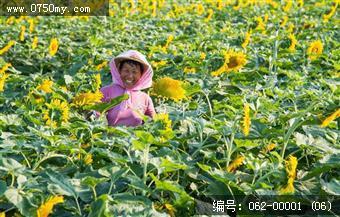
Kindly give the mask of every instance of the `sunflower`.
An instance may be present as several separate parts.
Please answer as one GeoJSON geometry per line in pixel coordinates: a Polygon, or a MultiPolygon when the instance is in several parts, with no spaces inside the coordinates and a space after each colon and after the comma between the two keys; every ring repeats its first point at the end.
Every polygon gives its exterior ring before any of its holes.
{"type": "Polygon", "coordinates": [[[158,115],[157,113],[153,119],[156,123],[158,121],[162,123],[163,124],[163,128],[166,130],[171,130],[171,126],[172,122],[169,118],[169,115],[166,113],[158,113],[158,115]]]}
{"type": "Polygon", "coordinates": [[[322,40],[317,40],[312,42],[311,42],[307,50],[307,55],[308,55],[310,60],[314,60],[318,58],[317,57],[321,54],[322,54],[323,50],[323,45],[321,41],[322,40]]]}
{"type": "Polygon", "coordinates": [[[301,7],[303,7],[304,4],[304,0],[298,0],[297,3],[298,1],[298,6],[301,7]]]}
{"type": "Polygon", "coordinates": [[[14,16],[10,16],[6,21],[6,24],[9,25],[13,24],[14,23],[16,18],[14,16]]]}
{"type": "Polygon", "coordinates": [[[325,119],[324,120],[321,125],[322,128],[323,126],[323,128],[328,126],[332,121],[339,117],[340,117],[340,108],[338,109],[333,113],[325,119]]]}
{"type": "Polygon", "coordinates": [[[152,17],[156,17],[157,13],[157,1],[153,1],[152,8],[152,17]]]}
{"type": "Polygon", "coordinates": [[[152,66],[153,66],[157,69],[166,65],[167,63],[167,61],[166,60],[162,60],[157,62],[153,61],[151,62],[152,66]]]}
{"type": "Polygon", "coordinates": [[[248,103],[247,102],[244,106],[244,111],[243,126],[243,132],[245,136],[248,136],[249,134],[251,122],[249,112],[250,114],[250,108],[248,103]]]}
{"type": "Polygon", "coordinates": [[[173,138],[173,133],[172,126],[171,128],[172,122],[170,118],[169,120],[169,115],[166,113],[158,113],[160,114],[156,114],[153,119],[155,123],[159,123],[161,125],[157,125],[158,127],[158,133],[160,133],[156,136],[160,139],[158,140],[163,143],[167,141],[172,138],[173,138]]]}
{"type": "Polygon", "coordinates": [[[169,98],[177,102],[177,101],[181,100],[185,98],[185,91],[183,87],[181,86],[183,85],[182,81],[176,80],[169,77],[163,77],[155,82],[153,85],[153,93],[159,96],[166,97],[164,98],[169,98]]]}
{"type": "Polygon", "coordinates": [[[291,43],[289,48],[287,49],[292,52],[295,51],[295,46],[296,48],[297,41],[294,35],[293,34],[289,34],[288,38],[290,39],[291,43]]]}
{"type": "Polygon", "coordinates": [[[168,36],[166,43],[164,47],[166,50],[172,41],[173,41],[174,37],[172,34],[168,36]]]}
{"type": "Polygon", "coordinates": [[[295,157],[291,155],[287,158],[289,159],[285,161],[285,169],[287,174],[288,182],[287,180],[287,185],[283,188],[280,189],[280,194],[287,194],[294,193],[294,186],[293,184],[296,177],[296,170],[298,162],[296,157],[295,157]]]}
{"type": "Polygon", "coordinates": [[[282,195],[286,194],[290,194],[294,193],[295,190],[294,187],[292,179],[290,179],[289,181],[288,179],[287,185],[284,187],[280,189],[279,193],[282,195]]]}
{"type": "Polygon", "coordinates": [[[35,27],[34,23],[34,19],[29,19],[28,21],[30,25],[29,26],[29,30],[31,34],[34,30],[34,25],[35,27]]]}
{"type": "Polygon", "coordinates": [[[32,43],[32,49],[35,49],[37,47],[38,43],[38,38],[39,37],[35,36],[32,43]]]}
{"type": "Polygon", "coordinates": [[[4,74],[7,69],[12,66],[10,63],[6,63],[0,70],[0,74],[4,74]]]}
{"type": "Polygon", "coordinates": [[[206,54],[203,52],[201,52],[200,55],[200,60],[204,60],[206,58],[206,54]]]}
{"type": "Polygon", "coordinates": [[[97,65],[96,68],[97,71],[101,70],[103,68],[108,65],[108,62],[107,61],[103,61],[103,62],[97,65]]]}
{"type": "Polygon", "coordinates": [[[238,71],[246,64],[246,56],[245,54],[241,52],[237,52],[232,50],[227,50],[229,51],[224,52],[224,64],[216,71],[212,72],[213,77],[214,76],[217,76],[225,72],[238,71]]]}
{"type": "Polygon", "coordinates": [[[80,107],[88,105],[93,105],[100,102],[103,97],[103,94],[99,91],[95,91],[97,92],[88,92],[79,94],[75,96],[73,100],[73,104],[77,107],[80,107]]]}
{"type": "Polygon", "coordinates": [[[5,82],[9,75],[4,73],[2,74],[0,74],[0,92],[4,91],[4,88],[5,82]]]}
{"type": "Polygon", "coordinates": [[[197,4],[197,11],[198,15],[202,15],[204,12],[204,6],[201,4],[197,4]]]}
{"type": "Polygon", "coordinates": [[[262,149],[262,152],[266,153],[271,151],[276,148],[276,144],[274,143],[272,143],[266,146],[266,147],[262,149]]]}
{"type": "Polygon", "coordinates": [[[161,211],[166,211],[168,213],[170,217],[175,217],[176,215],[177,210],[176,209],[174,206],[168,203],[160,204],[162,203],[156,202],[158,203],[154,203],[154,208],[158,211],[163,212],[161,211]]]}
{"type": "Polygon", "coordinates": [[[21,26],[21,31],[19,37],[20,41],[24,41],[25,32],[26,28],[25,26],[21,26]]]}
{"type": "Polygon", "coordinates": [[[67,122],[69,118],[69,108],[67,103],[65,102],[63,102],[58,99],[54,99],[50,102],[52,103],[46,103],[46,105],[47,109],[43,111],[44,117],[42,118],[46,121],[46,125],[48,125],[52,127],[55,127],[62,122],[67,122]]]}
{"type": "Polygon", "coordinates": [[[37,217],[48,217],[49,214],[52,213],[53,209],[54,206],[59,203],[63,203],[64,201],[63,196],[54,196],[50,198],[38,208],[37,213],[37,217]]]}
{"type": "Polygon", "coordinates": [[[256,30],[261,30],[264,34],[266,29],[265,27],[265,24],[262,18],[263,17],[258,17],[256,18],[257,24],[256,30]]]}
{"type": "Polygon", "coordinates": [[[206,17],[204,21],[207,22],[209,22],[213,15],[214,11],[212,9],[208,9],[208,16],[206,17]]]}
{"type": "Polygon", "coordinates": [[[234,172],[238,167],[242,165],[245,158],[244,156],[237,156],[234,161],[230,164],[229,165],[227,168],[227,171],[230,172],[234,172]]]}
{"type": "Polygon", "coordinates": [[[289,33],[293,33],[295,27],[293,23],[291,23],[288,25],[287,32],[289,33]]]}
{"type": "Polygon", "coordinates": [[[88,165],[92,164],[93,160],[93,158],[92,154],[88,153],[87,153],[84,158],[84,162],[87,166],[88,165]]]}
{"type": "Polygon", "coordinates": [[[44,80],[43,80],[41,84],[36,88],[39,90],[41,90],[46,93],[51,93],[52,91],[52,89],[53,81],[46,79],[44,80]]]}
{"type": "Polygon", "coordinates": [[[288,12],[291,8],[293,3],[292,0],[286,0],[285,6],[283,7],[283,11],[286,12],[288,12]]]}
{"type": "Polygon", "coordinates": [[[1,55],[9,50],[15,43],[15,42],[16,41],[13,40],[9,41],[9,42],[6,46],[1,49],[0,50],[0,55],[1,55]]]}
{"type": "Polygon", "coordinates": [[[94,75],[95,82],[96,90],[100,90],[99,89],[102,83],[101,81],[101,77],[100,74],[95,74],[97,75],[94,75]]]}
{"type": "Polygon", "coordinates": [[[323,20],[324,22],[328,22],[329,19],[335,14],[338,4],[337,2],[333,7],[332,5],[330,12],[328,14],[324,14],[323,16],[323,20]]]}
{"type": "Polygon", "coordinates": [[[287,17],[289,16],[284,16],[280,24],[280,27],[284,27],[286,24],[289,18],[287,17]]]}
{"type": "Polygon", "coordinates": [[[49,53],[52,57],[53,56],[57,53],[59,45],[58,44],[58,40],[55,38],[51,39],[51,40],[49,48],[49,53]]]}
{"type": "Polygon", "coordinates": [[[185,73],[196,73],[196,69],[194,68],[189,67],[185,67],[183,71],[185,73]]]}
{"type": "Polygon", "coordinates": [[[244,40],[241,46],[244,48],[246,48],[250,41],[251,34],[251,30],[247,32],[246,32],[244,40]]]}

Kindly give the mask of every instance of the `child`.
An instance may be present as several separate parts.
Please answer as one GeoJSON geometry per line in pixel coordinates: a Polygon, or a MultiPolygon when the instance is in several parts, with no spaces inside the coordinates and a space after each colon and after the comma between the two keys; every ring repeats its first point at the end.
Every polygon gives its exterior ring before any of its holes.
{"type": "Polygon", "coordinates": [[[129,50],[122,53],[110,61],[110,67],[113,83],[100,89],[103,94],[102,102],[108,102],[112,99],[125,93],[129,95],[129,99],[122,102],[118,105],[107,111],[107,116],[108,124],[112,126],[122,125],[129,126],[134,126],[141,125],[143,122],[140,114],[146,115],[152,118],[155,113],[153,103],[149,95],[139,90],[142,90],[151,87],[152,83],[153,70],[151,66],[147,61],[144,55],[137,51],[133,50],[129,50]]]}

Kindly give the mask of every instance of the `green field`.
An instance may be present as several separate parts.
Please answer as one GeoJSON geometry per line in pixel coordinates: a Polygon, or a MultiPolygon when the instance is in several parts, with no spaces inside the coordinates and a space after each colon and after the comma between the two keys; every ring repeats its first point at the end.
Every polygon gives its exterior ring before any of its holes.
{"type": "MultiPolygon", "coordinates": [[[[340,108],[340,66],[338,1],[294,0],[276,0],[134,1],[110,2],[110,16],[76,16],[0,17],[0,217],[11,216],[191,216],[196,214],[197,203],[218,194],[233,198],[248,195],[293,195],[307,198],[311,195],[325,197],[332,202],[340,193],[340,144],[339,140],[340,108]],[[86,120],[85,115],[100,99],[99,88],[112,83],[108,62],[115,56],[128,49],[135,49],[146,55],[154,70],[153,86],[146,91],[152,98],[157,114],[154,120],[146,119],[144,125],[136,127],[108,127],[105,115],[93,120],[86,120]]],[[[326,213],[331,216],[340,215],[339,206],[326,213]]]]}

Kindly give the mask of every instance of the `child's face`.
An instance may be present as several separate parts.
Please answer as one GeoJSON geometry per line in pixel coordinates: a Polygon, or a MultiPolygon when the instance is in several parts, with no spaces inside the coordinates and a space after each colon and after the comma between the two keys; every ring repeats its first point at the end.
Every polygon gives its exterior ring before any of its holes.
{"type": "Polygon", "coordinates": [[[121,69],[120,73],[121,79],[126,87],[126,88],[130,88],[134,86],[138,81],[141,77],[142,74],[140,66],[131,64],[124,63],[121,69]]]}

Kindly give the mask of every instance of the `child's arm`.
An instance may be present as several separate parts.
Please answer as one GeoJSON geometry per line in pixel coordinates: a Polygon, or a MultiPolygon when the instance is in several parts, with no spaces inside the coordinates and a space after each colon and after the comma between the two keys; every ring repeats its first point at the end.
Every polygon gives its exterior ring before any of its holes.
{"type": "Polygon", "coordinates": [[[146,115],[150,117],[153,118],[156,113],[154,107],[152,100],[150,97],[151,96],[148,96],[147,103],[147,108],[145,112],[145,116],[146,115]]]}

